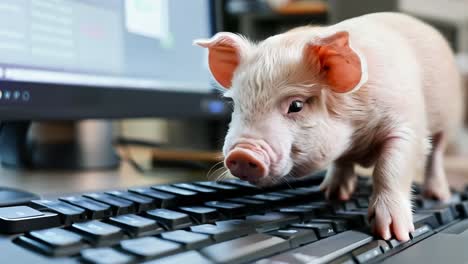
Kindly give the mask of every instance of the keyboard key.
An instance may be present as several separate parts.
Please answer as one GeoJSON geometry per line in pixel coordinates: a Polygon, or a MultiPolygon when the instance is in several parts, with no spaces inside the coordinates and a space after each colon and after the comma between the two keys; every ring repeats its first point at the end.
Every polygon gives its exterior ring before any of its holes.
{"type": "Polygon", "coordinates": [[[216,190],[212,188],[203,187],[192,183],[174,183],[176,184],[171,184],[176,187],[193,191],[200,193],[216,193],[216,190]]]}
{"type": "Polygon", "coordinates": [[[324,203],[311,203],[307,204],[301,204],[296,207],[308,209],[314,212],[315,215],[319,215],[331,213],[332,211],[328,204],[324,203]]]}
{"type": "Polygon", "coordinates": [[[124,199],[128,200],[134,203],[136,208],[136,212],[139,213],[156,208],[156,206],[153,199],[150,198],[150,197],[139,195],[135,193],[124,191],[110,191],[105,193],[124,199]]]}
{"type": "Polygon", "coordinates": [[[321,216],[321,218],[328,219],[338,219],[346,221],[348,227],[351,228],[355,228],[357,229],[370,226],[370,225],[367,218],[367,212],[347,211],[340,211],[334,214],[326,214],[321,216]]]}
{"type": "Polygon", "coordinates": [[[135,188],[128,190],[131,192],[150,197],[153,199],[155,204],[157,208],[162,208],[173,207],[177,205],[177,197],[174,195],[167,193],[154,190],[150,188],[135,188]]]}
{"type": "MultiPolygon", "coordinates": [[[[447,202],[443,202],[438,200],[425,198],[424,196],[420,195],[415,195],[414,199],[414,203],[418,209],[431,209],[447,207],[447,206],[454,207],[455,204],[460,203],[463,197],[460,193],[454,192],[450,198],[447,202]]],[[[457,213],[455,209],[454,211],[456,213],[457,213]]]]}
{"type": "Polygon", "coordinates": [[[333,228],[334,229],[336,233],[343,232],[349,229],[345,220],[339,219],[324,219],[318,218],[320,219],[314,219],[309,222],[316,223],[327,223],[332,224],[333,228]]]}
{"type": "Polygon", "coordinates": [[[194,191],[187,190],[172,186],[168,185],[155,185],[157,186],[153,186],[150,188],[157,190],[170,193],[176,195],[180,196],[195,197],[198,193],[194,191]]]}
{"type": "Polygon", "coordinates": [[[308,191],[304,190],[294,189],[284,189],[270,194],[275,194],[280,196],[284,196],[285,197],[290,198],[291,201],[296,201],[294,202],[302,201],[302,202],[311,200],[307,195],[308,191]],[[293,191],[287,191],[289,190],[300,190],[295,192],[293,191]]]}
{"type": "Polygon", "coordinates": [[[210,201],[205,203],[206,206],[210,207],[215,208],[222,214],[228,218],[233,218],[237,217],[242,216],[246,213],[246,206],[242,204],[234,203],[230,202],[210,201]]]}
{"type": "Polygon", "coordinates": [[[373,241],[353,251],[352,253],[355,258],[358,262],[359,263],[364,263],[369,261],[382,254],[382,251],[378,242],[377,241],[373,241]]]}
{"type": "Polygon", "coordinates": [[[270,195],[279,196],[285,198],[285,200],[290,201],[296,200],[297,198],[297,196],[293,194],[288,193],[286,192],[279,191],[275,192],[271,192],[267,194],[270,195]]]}
{"type": "Polygon", "coordinates": [[[415,195],[413,199],[414,201],[415,207],[419,209],[429,209],[433,207],[439,203],[439,201],[431,199],[428,199],[421,195],[415,195]]]}
{"type": "Polygon", "coordinates": [[[290,225],[293,227],[307,229],[313,229],[320,238],[324,238],[335,235],[336,234],[331,224],[329,223],[328,223],[309,222],[305,223],[301,223],[295,224],[290,225]]]}
{"type": "Polygon", "coordinates": [[[32,217],[36,217],[44,215],[45,214],[41,212],[32,208],[25,206],[15,206],[11,207],[6,207],[0,208],[0,217],[4,219],[11,219],[11,220],[15,219],[19,219],[32,217]]]}
{"type": "Polygon", "coordinates": [[[11,207],[6,207],[0,208],[0,233],[12,234],[17,233],[21,233],[33,230],[43,229],[48,228],[60,226],[61,224],[60,218],[58,214],[53,213],[41,212],[30,207],[26,206],[15,206],[11,207]]]}
{"type": "Polygon", "coordinates": [[[40,199],[41,198],[37,195],[33,193],[22,190],[6,187],[0,187],[0,207],[2,207],[15,206],[28,204],[29,201],[34,200],[40,199]]]}
{"type": "Polygon", "coordinates": [[[258,200],[241,197],[242,198],[235,198],[229,199],[226,201],[233,202],[238,204],[242,204],[246,205],[246,211],[248,212],[252,212],[256,213],[263,212],[268,206],[266,202],[258,200]]]}
{"type": "Polygon", "coordinates": [[[330,209],[333,209],[333,204],[329,201],[321,200],[317,200],[317,201],[305,203],[306,204],[301,204],[298,206],[305,207],[318,207],[330,209]]]}
{"type": "Polygon", "coordinates": [[[203,181],[199,182],[194,182],[195,185],[199,186],[216,190],[216,196],[213,197],[219,197],[228,198],[238,193],[242,193],[239,189],[238,187],[228,184],[223,184],[218,182],[210,181],[203,181]]]}
{"type": "Polygon", "coordinates": [[[83,246],[82,239],[80,236],[72,232],[63,229],[57,228],[52,228],[50,229],[45,229],[43,230],[30,232],[28,236],[22,236],[18,238],[17,242],[21,244],[45,254],[52,256],[65,256],[77,254],[83,246]]]}
{"type": "Polygon", "coordinates": [[[323,197],[323,194],[321,190],[320,192],[320,189],[316,187],[302,187],[300,188],[284,190],[283,192],[289,193],[291,194],[303,196],[308,198],[309,199],[319,199],[323,197]]]}
{"type": "Polygon", "coordinates": [[[338,205],[341,210],[349,211],[359,208],[354,200],[347,200],[349,201],[344,201],[339,203],[338,205]]]}
{"type": "Polygon", "coordinates": [[[88,248],[90,249],[85,249],[81,251],[81,255],[82,259],[88,263],[105,264],[119,264],[134,263],[134,257],[123,253],[111,248],[88,248]]]}
{"type": "Polygon", "coordinates": [[[157,223],[155,220],[142,217],[137,215],[131,214],[126,214],[128,215],[123,215],[109,218],[109,223],[119,227],[125,230],[125,231],[133,236],[152,235],[158,234],[164,231],[157,223]]]}
{"type": "Polygon", "coordinates": [[[76,223],[72,225],[73,230],[81,234],[91,243],[98,246],[105,245],[111,245],[121,239],[123,235],[122,230],[118,227],[105,223],[95,220],[81,223],[76,223]]]}
{"type": "Polygon", "coordinates": [[[29,233],[29,237],[30,236],[49,245],[56,247],[75,246],[73,245],[81,244],[82,237],[74,233],[64,229],[58,228],[52,228],[50,229],[46,229],[37,231],[33,231],[29,233]]]}
{"type": "Polygon", "coordinates": [[[203,197],[212,197],[216,192],[216,190],[209,188],[204,187],[189,183],[176,183],[178,184],[173,184],[173,186],[180,188],[197,192],[203,197]]]}
{"type": "Polygon", "coordinates": [[[326,263],[372,241],[372,236],[356,231],[346,231],[333,236],[329,237],[284,253],[258,261],[259,264],[266,263],[298,263],[296,256],[300,256],[302,263],[312,262],[313,263],[326,263]]]}
{"type": "Polygon", "coordinates": [[[250,226],[217,225],[207,224],[195,226],[190,227],[190,230],[195,233],[199,233],[209,235],[217,242],[220,242],[247,235],[255,232],[254,228],[250,226]]]}
{"type": "Polygon", "coordinates": [[[196,264],[212,264],[213,262],[209,260],[197,252],[192,250],[193,251],[189,251],[170,256],[155,260],[147,262],[144,263],[146,264],[181,264],[185,263],[196,264]]]}
{"type": "Polygon", "coordinates": [[[284,214],[278,213],[269,213],[262,215],[255,215],[247,216],[246,219],[247,224],[252,224],[255,228],[261,232],[271,231],[292,224],[299,222],[300,220],[298,216],[284,214]]]}
{"type": "Polygon", "coordinates": [[[356,199],[357,206],[360,208],[368,208],[369,206],[369,200],[366,198],[360,197],[356,199]]]}
{"type": "Polygon", "coordinates": [[[199,206],[192,206],[190,207],[181,207],[178,209],[189,215],[195,219],[198,223],[210,223],[215,221],[219,218],[219,214],[217,210],[212,208],[199,206]]]}
{"type": "Polygon", "coordinates": [[[176,253],[182,250],[182,246],[180,244],[168,241],[153,237],[142,237],[144,238],[139,238],[128,240],[121,241],[120,246],[123,250],[135,255],[141,258],[148,259],[152,258],[165,256],[176,253]]]}
{"type": "Polygon", "coordinates": [[[412,183],[412,187],[411,185],[412,190],[415,195],[417,194],[418,195],[422,194],[423,190],[422,186],[420,184],[412,183]]]}
{"type": "Polygon", "coordinates": [[[249,198],[266,202],[270,204],[271,205],[278,205],[284,202],[286,199],[285,197],[277,196],[278,195],[262,194],[259,194],[251,196],[247,197],[249,198]]]}
{"type": "Polygon", "coordinates": [[[177,197],[177,201],[179,205],[183,204],[192,203],[196,203],[200,201],[200,197],[197,192],[180,188],[168,185],[156,185],[158,186],[153,186],[150,188],[160,191],[172,194],[176,196],[177,197]]]}
{"type": "Polygon", "coordinates": [[[201,253],[216,263],[246,263],[267,256],[289,249],[289,243],[285,240],[281,238],[267,235],[265,234],[255,234],[212,245],[204,248],[200,250],[201,253]]]}
{"type": "Polygon", "coordinates": [[[457,216],[458,215],[454,215],[454,211],[456,211],[449,205],[441,205],[443,206],[438,205],[431,209],[427,209],[417,210],[417,213],[430,213],[435,214],[436,217],[440,225],[444,225],[449,223],[453,221],[457,216]]]}
{"type": "Polygon", "coordinates": [[[468,201],[466,200],[456,204],[456,208],[459,213],[459,215],[465,218],[468,217],[468,201]]]}
{"type": "Polygon", "coordinates": [[[255,222],[247,222],[246,220],[240,219],[233,219],[229,220],[217,221],[216,224],[218,226],[227,226],[235,228],[246,227],[253,228],[254,230],[255,226],[255,222]]]}
{"type": "Polygon", "coordinates": [[[307,192],[308,192],[308,196],[313,196],[309,198],[313,198],[315,200],[325,200],[325,196],[323,192],[320,188],[321,180],[318,180],[320,181],[312,184],[314,186],[304,187],[299,188],[307,192]]]}
{"type": "Polygon", "coordinates": [[[318,239],[314,231],[309,229],[291,228],[284,228],[286,229],[281,229],[269,232],[268,234],[274,236],[280,237],[284,239],[289,241],[290,245],[291,248],[295,248],[300,246],[306,244],[316,241],[318,239]]]}
{"type": "MultiPolygon", "coordinates": [[[[217,221],[215,224],[220,227],[224,228],[241,229],[245,229],[248,234],[255,233],[257,232],[256,225],[255,227],[255,222],[250,222],[250,223],[243,219],[230,219],[232,220],[227,220],[217,221]]],[[[239,231],[240,233],[243,231],[239,231]]]]}
{"type": "Polygon", "coordinates": [[[277,211],[284,214],[291,214],[299,216],[303,222],[304,221],[309,220],[315,217],[315,210],[310,208],[292,207],[284,207],[282,208],[278,208],[277,211]]]}
{"type": "Polygon", "coordinates": [[[290,189],[282,190],[283,193],[291,194],[297,196],[307,196],[309,193],[306,188],[293,188],[295,189],[290,189]]]}
{"type": "Polygon", "coordinates": [[[103,193],[89,193],[91,194],[87,194],[83,195],[83,196],[111,206],[112,212],[113,210],[113,215],[118,215],[127,214],[135,212],[135,208],[134,207],[133,202],[113,196],[103,193]]]}
{"type": "Polygon", "coordinates": [[[390,250],[391,248],[389,244],[388,245],[387,241],[383,240],[379,240],[377,241],[381,249],[384,253],[390,250]]]}
{"type": "Polygon", "coordinates": [[[422,225],[416,226],[415,227],[415,231],[410,233],[410,238],[413,239],[414,239],[423,235],[430,233],[432,233],[432,229],[429,225],[423,224],[422,225]]]}
{"type": "Polygon", "coordinates": [[[462,191],[460,194],[461,201],[463,201],[468,200],[468,192],[466,191],[462,191]]]}
{"type": "Polygon", "coordinates": [[[212,181],[202,181],[200,182],[194,182],[194,184],[204,187],[205,187],[217,190],[219,192],[223,193],[232,192],[238,190],[238,188],[234,186],[226,184],[224,184],[212,181]]]}
{"type": "Polygon", "coordinates": [[[62,224],[69,225],[75,222],[80,222],[86,220],[86,213],[85,209],[60,201],[54,200],[33,200],[30,204],[33,208],[50,211],[56,213],[60,216],[62,224]]]}
{"type": "Polygon", "coordinates": [[[401,242],[398,240],[394,238],[391,239],[386,242],[391,246],[392,249],[397,247],[405,243],[408,243],[406,242],[401,242]]]}
{"type": "Polygon", "coordinates": [[[174,231],[166,232],[159,235],[163,238],[163,239],[172,241],[183,244],[188,249],[195,249],[207,246],[213,243],[212,242],[212,241],[208,235],[197,233],[195,233],[183,230],[178,230],[174,231]]]}
{"type": "Polygon", "coordinates": [[[359,184],[356,191],[354,195],[359,196],[366,197],[370,197],[372,193],[372,185],[368,184],[362,185],[364,184],[359,184]]]}
{"type": "Polygon", "coordinates": [[[70,197],[66,197],[58,198],[62,201],[82,208],[86,210],[88,220],[89,219],[97,219],[106,218],[110,216],[111,216],[111,209],[109,205],[102,203],[86,198],[79,196],[68,196],[70,197]]]}
{"type": "Polygon", "coordinates": [[[166,209],[155,209],[146,212],[146,216],[156,220],[163,225],[169,229],[180,229],[188,227],[192,225],[192,222],[190,218],[187,214],[174,211],[166,209]]]}
{"type": "Polygon", "coordinates": [[[256,186],[245,181],[238,179],[233,178],[231,179],[226,179],[221,181],[221,183],[232,185],[236,186],[241,188],[243,192],[260,192],[261,190],[256,186]]]}
{"type": "Polygon", "coordinates": [[[439,227],[439,222],[435,216],[434,214],[428,213],[430,214],[424,213],[416,213],[414,214],[413,215],[413,222],[415,226],[420,226],[418,225],[426,224],[433,228],[434,229],[438,227],[439,227]]]}
{"type": "Polygon", "coordinates": [[[29,232],[29,236],[47,245],[50,249],[49,253],[54,256],[58,256],[73,255],[79,253],[79,250],[83,247],[82,237],[74,233],[64,229],[58,228],[51,228],[38,231],[29,232]]]}

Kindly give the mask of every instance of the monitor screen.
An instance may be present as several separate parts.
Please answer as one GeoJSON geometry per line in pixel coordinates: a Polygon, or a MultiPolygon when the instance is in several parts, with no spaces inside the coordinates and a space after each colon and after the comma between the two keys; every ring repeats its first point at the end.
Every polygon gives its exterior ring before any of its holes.
{"type": "Polygon", "coordinates": [[[0,78],[5,81],[12,82],[43,83],[111,88],[152,89],[191,92],[207,92],[211,90],[210,77],[206,63],[206,51],[192,45],[192,41],[197,38],[211,36],[212,32],[209,0],[1,0],[0,5],[0,78]]]}

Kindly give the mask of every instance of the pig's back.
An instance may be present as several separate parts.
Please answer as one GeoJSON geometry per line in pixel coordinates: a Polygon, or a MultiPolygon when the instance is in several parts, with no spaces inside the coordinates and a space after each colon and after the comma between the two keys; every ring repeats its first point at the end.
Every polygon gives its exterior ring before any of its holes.
{"type": "MultiPolygon", "coordinates": [[[[374,46],[378,49],[385,50],[387,34],[399,34],[405,43],[399,47],[388,46],[388,57],[374,56],[370,59],[398,60],[392,64],[392,68],[385,72],[390,75],[399,71],[395,66],[400,61],[400,68],[404,68],[406,64],[414,63],[419,72],[419,76],[427,119],[427,124],[431,134],[444,131],[452,136],[458,129],[462,122],[463,116],[463,98],[460,75],[457,68],[453,54],[447,42],[440,33],[428,25],[416,19],[406,15],[397,13],[375,13],[356,18],[354,22],[348,23],[344,22],[345,26],[362,33],[368,30],[372,36],[367,36],[362,38],[375,38],[364,40],[355,39],[366,49],[374,46]],[[405,49],[400,55],[399,48],[405,49]],[[367,41],[372,43],[363,43],[367,41]]],[[[409,97],[408,91],[400,91],[409,97]]],[[[373,64],[379,63],[374,60],[373,64]]],[[[370,82],[372,77],[370,72],[370,82]]],[[[413,104],[418,104],[416,100],[413,104]]]]}
{"type": "Polygon", "coordinates": [[[383,20],[385,23],[394,28],[404,36],[411,45],[421,67],[423,90],[430,131],[434,133],[442,129],[448,130],[448,132],[454,133],[462,122],[463,116],[463,99],[461,83],[461,78],[454,59],[453,53],[447,42],[440,33],[428,25],[414,18],[402,14],[388,13],[369,15],[370,17],[375,16],[375,19],[383,20]]]}

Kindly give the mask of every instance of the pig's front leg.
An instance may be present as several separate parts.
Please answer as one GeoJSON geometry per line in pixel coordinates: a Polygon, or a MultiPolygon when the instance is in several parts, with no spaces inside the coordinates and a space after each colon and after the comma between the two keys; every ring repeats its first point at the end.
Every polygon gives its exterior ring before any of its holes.
{"type": "Polygon", "coordinates": [[[354,164],[352,163],[334,162],[328,169],[325,178],[319,188],[324,192],[327,199],[336,199],[344,201],[349,200],[353,192],[354,192],[357,180],[357,177],[354,170],[354,164]]]}
{"type": "Polygon", "coordinates": [[[374,169],[373,178],[373,192],[370,203],[369,210],[369,217],[371,221],[374,234],[378,235],[385,239],[390,239],[392,235],[401,241],[405,241],[409,240],[409,233],[414,231],[414,229],[411,206],[411,184],[413,176],[418,173],[423,173],[424,169],[425,149],[423,137],[419,138],[412,133],[407,131],[402,133],[395,133],[385,141],[381,152],[374,169]]]}
{"type": "Polygon", "coordinates": [[[432,138],[432,148],[427,160],[426,172],[424,184],[424,195],[429,198],[434,198],[443,201],[449,201],[451,194],[449,185],[445,174],[444,167],[444,154],[446,146],[446,137],[443,132],[435,134],[432,138]]]}

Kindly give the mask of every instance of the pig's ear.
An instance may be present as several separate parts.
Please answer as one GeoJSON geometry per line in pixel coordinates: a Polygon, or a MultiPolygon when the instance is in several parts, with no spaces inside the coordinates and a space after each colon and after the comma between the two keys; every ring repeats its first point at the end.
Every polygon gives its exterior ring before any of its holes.
{"type": "Polygon", "coordinates": [[[358,90],[368,79],[367,65],[365,59],[362,55],[352,48],[349,39],[349,32],[342,31],[318,40],[313,43],[308,43],[305,49],[305,55],[306,61],[312,69],[319,69],[319,75],[323,77],[326,84],[336,93],[349,93],[358,90]]]}
{"type": "Polygon", "coordinates": [[[226,89],[231,88],[233,75],[239,64],[241,57],[248,45],[247,41],[240,36],[232,33],[225,32],[217,33],[217,34],[210,39],[195,40],[193,44],[209,49],[209,53],[208,58],[210,71],[217,82],[226,89]]]}

